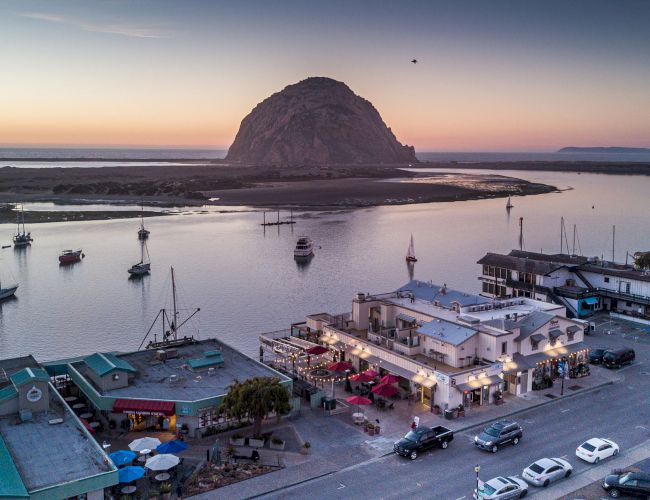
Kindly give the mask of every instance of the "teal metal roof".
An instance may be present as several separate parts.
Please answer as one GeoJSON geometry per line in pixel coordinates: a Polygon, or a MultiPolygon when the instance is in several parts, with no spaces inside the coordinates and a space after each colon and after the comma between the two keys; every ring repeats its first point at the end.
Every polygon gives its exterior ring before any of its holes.
{"type": "Polygon", "coordinates": [[[115,355],[111,353],[95,353],[95,354],[85,357],[84,361],[89,368],[94,371],[97,375],[102,376],[106,375],[115,371],[123,371],[131,373],[136,373],[137,371],[132,365],[125,360],[119,358],[115,355]]]}
{"type": "Polygon", "coordinates": [[[2,389],[0,389],[0,403],[7,400],[12,399],[12,398],[17,396],[19,394],[18,393],[13,385],[10,385],[2,389]]]}
{"type": "Polygon", "coordinates": [[[10,380],[14,385],[17,388],[23,385],[31,382],[35,380],[39,380],[48,382],[50,378],[46,371],[40,368],[32,368],[28,367],[21,370],[17,372],[10,376],[10,380]]]}
{"type": "Polygon", "coordinates": [[[203,358],[197,359],[191,359],[186,362],[193,369],[198,369],[211,367],[221,365],[225,362],[224,361],[221,351],[206,351],[203,358]]]}
{"type": "Polygon", "coordinates": [[[16,467],[12,457],[2,437],[0,435],[0,498],[30,498],[26,488],[16,467]]]}

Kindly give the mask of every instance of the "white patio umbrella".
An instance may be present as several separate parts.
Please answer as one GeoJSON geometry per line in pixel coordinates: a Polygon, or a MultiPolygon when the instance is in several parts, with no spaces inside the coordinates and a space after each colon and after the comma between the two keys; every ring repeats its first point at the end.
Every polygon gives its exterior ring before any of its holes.
{"type": "Polygon", "coordinates": [[[179,464],[180,460],[177,456],[170,454],[160,454],[155,456],[148,459],[145,464],[145,467],[151,470],[158,471],[166,471],[179,464]]]}
{"type": "Polygon", "coordinates": [[[140,452],[145,449],[150,449],[148,450],[154,449],[162,443],[159,439],[150,437],[145,437],[143,438],[139,438],[134,440],[128,445],[131,450],[134,451],[140,452]]]}

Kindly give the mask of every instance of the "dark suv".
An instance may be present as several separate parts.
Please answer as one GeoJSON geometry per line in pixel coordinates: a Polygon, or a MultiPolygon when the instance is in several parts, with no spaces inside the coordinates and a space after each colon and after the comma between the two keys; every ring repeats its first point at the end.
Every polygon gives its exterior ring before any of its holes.
{"type": "Polygon", "coordinates": [[[497,453],[499,447],[509,443],[517,445],[522,437],[522,429],[516,422],[508,420],[502,420],[492,424],[484,429],[481,433],[474,438],[475,445],[479,448],[497,453]]]}
{"type": "Polygon", "coordinates": [[[608,492],[611,497],[618,497],[622,495],[640,496],[646,498],[650,498],[650,474],[641,472],[624,472],[611,474],[605,477],[602,487],[608,492]]]}

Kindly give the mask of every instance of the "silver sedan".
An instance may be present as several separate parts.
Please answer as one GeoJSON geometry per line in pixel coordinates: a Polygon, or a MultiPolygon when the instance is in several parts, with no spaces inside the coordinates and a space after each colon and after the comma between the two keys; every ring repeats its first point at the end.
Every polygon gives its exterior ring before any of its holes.
{"type": "Polygon", "coordinates": [[[543,458],[538,460],[523,470],[522,477],[528,482],[533,485],[546,487],[553,482],[571,475],[573,468],[567,461],[559,458],[543,458]]]}

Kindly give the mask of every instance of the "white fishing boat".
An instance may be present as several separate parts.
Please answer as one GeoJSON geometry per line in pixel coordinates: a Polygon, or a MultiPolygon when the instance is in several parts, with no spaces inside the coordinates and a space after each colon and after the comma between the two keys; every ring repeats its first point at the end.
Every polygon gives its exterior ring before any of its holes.
{"type": "Polygon", "coordinates": [[[510,209],[514,206],[511,201],[511,197],[509,196],[507,201],[506,208],[507,209],[509,210],[510,209]]]}
{"type": "Polygon", "coordinates": [[[151,266],[148,251],[146,247],[146,243],[143,241],[141,244],[141,257],[140,261],[132,266],[128,269],[128,273],[133,276],[140,276],[148,274],[150,271],[151,266]]]}
{"type": "Polygon", "coordinates": [[[150,231],[145,228],[144,223],[144,204],[141,204],[142,209],[141,214],[141,225],[139,230],[138,231],[138,238],[142,240],[144,240],[148,238],[150,233],[150,231]]]}
{"type": "Polygon", "coordinates": [[[414,244],[413,235],[411,234],[410,244],[409,245],[406,256],[406,261],[409,262],[417,262],[417,258],[415,257],[414,248],[414,244]]]}
{"type": "Polygon", "coordinates": [[[297,242],[296,246],[294,250],[294,258],[304,258],[309,257],[313,255],[313,242],[310,238],[306,237],[300,237],[297,242]]]}
{"type": "Polygon", "coordinates": [[[18,288],[19,284],[14,282],[14,283],[7,287],[7,286],[2,287],[4,286],[0,280],[0,300],[3,300],[14,296],[15,293],[18,288]]]}
{"type": "Polygon", "coordinates": [[[24,247],[30,245],[33,240],[30,233],[26,233],[25,229],[24,212],[23,206],[21,203],[21,210],[17,214],[17,232],[13,238],[13,242],[15,247],[24,247]]]}

